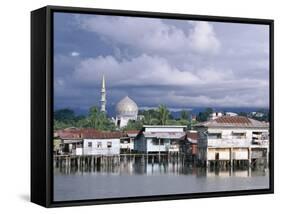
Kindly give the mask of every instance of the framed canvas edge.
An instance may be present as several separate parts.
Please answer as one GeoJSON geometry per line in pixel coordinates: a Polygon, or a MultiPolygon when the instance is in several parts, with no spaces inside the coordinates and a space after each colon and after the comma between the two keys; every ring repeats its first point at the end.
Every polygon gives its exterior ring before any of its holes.
{"type": "Polygon", "coordinates": [[[165,13],[141,11],[118,10],[74,7],[54,6],[46,6],[46,30],[46,79],[47,83],[46,94],[46,130],[47,134],[46,139],[46,191],[46,207],[54,207],[75,206],[88,205],[111,204],[121,203],[144,202],[169,200],[190,199],[217,197],[242,196],[246,195],[269,194],[274,193],[274,20],[270,19],[258,19],[235,17],[212,16],[204,15],[191,15],[187,14],[165,13]],[[52,143],[53,120],[52,116],[53,106],[53,12],[79,13],[107,15],[125,16],[140,17],[161,18],[176,19],[185,19],[203,21],[221,22],[269,25],[270,53],[270,67],[269,71],[270,93],[270,156],[269,166],[270,170],[269,189],[260,189],[232,191],[225,191],[196,193],[180,194],[167,195],[149,196],[118,198],[96,199],[72,201],[53,201],[53,175],[52,152],[52,143]]]}

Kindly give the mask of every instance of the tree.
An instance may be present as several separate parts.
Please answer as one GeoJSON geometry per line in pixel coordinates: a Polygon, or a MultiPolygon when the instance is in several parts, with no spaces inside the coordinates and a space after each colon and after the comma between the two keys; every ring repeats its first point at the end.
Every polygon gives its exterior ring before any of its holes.
{"type": "Polygon", "coordinates": [[[213,112],[213,109],[211,108],[206,108],[203,112],[199,112],[198,116],[196,118],[197,121],[202,122],[207,121],[209,118],[210,114],[214,113],[213,112]]]}
{"type": "Polygon", "coordinates": [[[158,108],[157,110],[158,114],[158,118],[157,118],[159,122],[159,125],[166,125],[167,123],[168,118],[169,120],[169,115],[170,113],[166,106],[161,104],[158,108]]]}
{"type": "Polygon", "coordinates": [[[182,110],[180,115],[180,119],[183,120],[189,120],[190,114],[189,116],[189,112],[185,110],[182,110]]]}
{"type": "Polygon", "coordinates": [[[167,119],[166,125],[182,125],[180,121],[180,120],[169,119],[168,121],[167,119]]]}
{"type": "Polygon", "coordinates": [[[53,127],[54,125],[54,130],[64,129],[65,128],[70,127],[70,125],[64,122],[58,120],[54,120],[54,124],[53,127]]]}
{"type": "Polygon", "coordinates": [[[90,128],[94,128],[100,130],[115,130],[116,128],[114,122],[109,119],[104,112],[102,112],[96,107],[94,106],[89,109],[89,112],[87,116],[76,116],[73,110],[69,109],[61,109],[54,112],[54,128],[55,130],[59,129],[63,129],[69,127],[90,128]]]}
{"type": "Polygon", "coordinates": [[[97,128],[99,127],[101,123],[102,117],[101,113],[97,107],[91,107],[89,111],[89,114],[87,119],[88,121],[88,125],[93,128],[97,128]]]}
{"type": "Polygon", "coordinates": [[[187,126],[187,128],[190,130],[194,128],[192,127],[198,123],[196,120],[195,120],[191,120],[187,126]]]}
{"type": "Polygon", "coordinates": [[[76,127],[80,128],[84,128],[89,127],[89,121],[87,117],[83,117],[85,118],[82,118],[78,120],[77,119],[76,126],[76,127]]]}
{"type": "Polygon", "coordinates": [[[73,110],[66,108],[64,109],[56,110],[54,113],[54,120],[58,120],[59,121],[68,123],[69,122],[73,122],[75,119],[75,114],[73,110]]]}
{"type": "Polygon", "coordinates": [[[129,120],[127,124],[127,125],[122,129],[126,131],[131,130],[141,130],[143,125],[142,121],[138,120],[129,120]]]}
{"type": "Polygon", "coordinates": [[[205,109],[205,112],[209,115],[213,113],[213,109],[209,107],[205,109]]]}
{"type": "Polygon", "coordinates": [[[143,119],[143,124],[147,125],[151,125],[152,121],[152,118],[153,120],[151,113],[150,115],[149,111],[144,111],[143,113],[143,117],[142,121],[143,119]]]}
{"type": "Polygon", "coordinates": [[[100,130],[111,130],[115,129],[115,127],[114,122],[107,118],[105,113],[100,111],[99,108],[95,107],[91,107],[89,111],[89,115],[86,119],[87,121],[86,126],[100,130]]]}

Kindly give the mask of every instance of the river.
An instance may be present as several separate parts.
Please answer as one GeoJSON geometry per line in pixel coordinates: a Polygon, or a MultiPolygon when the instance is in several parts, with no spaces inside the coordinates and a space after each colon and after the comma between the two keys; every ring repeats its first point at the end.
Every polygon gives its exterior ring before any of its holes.
{"type": "Polygon", "coordinates": [[[94,199],[127,197],[140,196],[161,195],[189,193],[242,190],[259,189],[269,189],[269,173],[267,169],[262,168],[250,169],[252,168],[234,169],[210,169],[202,168],[176,162],[150,163],[148,162],[144,163],[140,161],[123,161],[116,167],[95,167],[92,169],[86,169],[80,170],[69,168],[54,168],[54,201],[81,200],[94,199]]]}

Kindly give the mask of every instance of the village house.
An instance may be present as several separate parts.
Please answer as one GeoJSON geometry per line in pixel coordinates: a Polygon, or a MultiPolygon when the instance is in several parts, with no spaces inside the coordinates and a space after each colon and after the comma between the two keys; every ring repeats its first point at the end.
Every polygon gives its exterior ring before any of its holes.
{"type": "Polygon", "coordinates": [[[187,160],[194,163],[197,159],[198,149],[198,132],[194,130],[188,130],[185,135],[181,138],[182,144],[181,142],[180,151],[181,153],[186,155],[187,160]]]}
{"type": "Polygon", "coordinates": [[[179,153],[179,147],[181,139],[185,134],[185,132],[186,126],[164,125],[144,125],[142,130],[140,131],[135,140],[134,150],[137,152],[148,154],[149,153],[179,153]]]}
{"type": "Polygon", "coordinates": [[[195,127],[198,132],[198,160],[202,163],[209,165],[215,163],[226,163],[230,165],[244,163],[251,165],[259,163],[267,163],[269,155],[269,124],[265,122],[261,122],[250,118],[239,116],[222,116],[215,119],[197,124],[195,127]]]}
{"type": "Polygon", "coordinates": [[[66,130],[59,132],[59,136],[58,136],[61,141],[60,146],[60,153],[70,155],[102,155],[106,156],[115,155],[120,155],[120,139],[123,135],[123,133],[119,132],[97,131],[99,130],[89,129],[80,129],[66,130]]]}
{"type": "Polygon", "coordinates": [[[135,139],[139,132],[138,130],[131,130],[129,131],[125,131],[123,135],[120,140],[120,153],[130,153],[134,151],[134,147],[135,139]]]}

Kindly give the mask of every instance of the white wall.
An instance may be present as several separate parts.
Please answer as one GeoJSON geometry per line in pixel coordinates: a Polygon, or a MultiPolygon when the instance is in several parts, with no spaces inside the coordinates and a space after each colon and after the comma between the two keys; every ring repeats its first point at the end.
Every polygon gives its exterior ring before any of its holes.
{"type": "Polygon", "coordinates": [[[127,125],[130,119],[131,120],[137,120],[137,116],[135,117],[125,117],[117,116],[115,120],[115,124],[118,125],[118,121],[120,120],[120,124],[119,127],[121,128],[127,126],[127,125]]]}
{"type": "Polygon", "coordinates": [[[252,144],[253,132],[268,132],[268,130],[266,129],[254,129],[230,128],[210,128],[209,127],[208,132],[215,133],[221,133],[221,139],[208,139],[208,146],[216,146],[220,147],[231,146],[236,147],[234,146],[244,147],[248,147],[252,144]],[[233,132],[238,133],[245,133],[245,138],[238,139],[233,136],[233,132]]]}
{"type": "Polygon", "coordinates": [[[125,140],[124,139],[121,143],[120,141],[120,149],[128,149],[133,150],[134,148],[134,140],[132,137],[131,139],[129,138],[125,140]]]}
{"type": "Polygon", "coordinates": [[[87,214],[98,213],[115,213],[130,214],[133,210],[135,214],[148,213],[181,213],[188,208],[189,213],[223,213],[227,210],[227,214],[248,213],[262,214],[267,213],[275,213],[280,208],[281,192],[281,172],[280,168],[281,158],[278,154],[281,150],[281,131],[281,116],[280,112],[281,106],[281,96],[276,92],[281,91],[281,60],[281,24],[280,1],[274,0],[260,0],[250,1],[240,0],[214,0],[210,1],[204,0],[189,1],[185,0],[143,0],[139,1],[123,0],[94,0],[90,1],[64,0],[28,0],[22,1],[10,0],[1,2],[0,22],[1,26],[1,49],[0,53],[1,63],[0,81],[1,109],[1,123],[2,137],[2,142],[16,145],[12,159],[9,152],[1,153],[1,168],[1,192],[0,196],[1,206],[1,213],[48,213],[66,214],[79,213],[87,214]],[[29,202],[30,176],[30,165],[29,161],[30,153],[30,72],[30,19],[29,14],[31,10],[47,5],[65,5],[74,6],[154,11],[186,13],[193,14],[266,18],[275,18],[275,87],[275,110],[275,142],[275,167],[275,195],[248,196],[217,198],[140,203],[107,205],[45,209],[29,202]],[[16,135],[20,137],[20,141],[11,142],[11,136],[15,136],[15,128],[16,135]]]}
{"type": "Polygon", "coordinates": [[[86,155],[116,155],[120,154],[120,139],[84,139],[83,144],[83,154],[86,155]],[[107,144],[110,142],[112,147],[108,148],[107,144]],[[91,144],[91,146],[89,146],[89,141],[91,144]],[[98,144],[100,143],[100,145],[98,148],[98,144]]]}
{"type": "Polygon", "coordinates": [[[249,156],[249,150],[245,148],[246,149],[233,149],[233,159],[236,160],[247,160],[249,156]]]}
{"type": "Polygon", "coordinates": [[[210,160],[215,160],[215,157],[216,153],[219,153],[219,159],[222,160],[230,160],[230,150],[228,149],[208,149],[208,153],[207,151],[208,156],[207,159],[210,160]]]}
{"type": "MultiPolygon", "coordinates": [[[[208,153],[207,151],[208,156],[208,160],[215,160],[216,153],[219,153],[219,159],[222,160],[230,160],[230,149],[208,149],[208,153]]],[[[249,156],[248,148],[243,148],[245,149],[233,149],[232,156],[233,154],[233,160],[248,160],[248,154],[249,156]]]]}
{"type": "Polygon", "coordinates": [[[164,152],[168,151],[168,147],[170,143],[168,142],[170,141],[165,139],[162,145],[161,143],[160,146],[158,141],[157,139],[157,143],[153,143],[153,140],[151,138],[147,138],[146,140],[147,144],[147,148],[146,148],[148,152],[164,152]]]}

